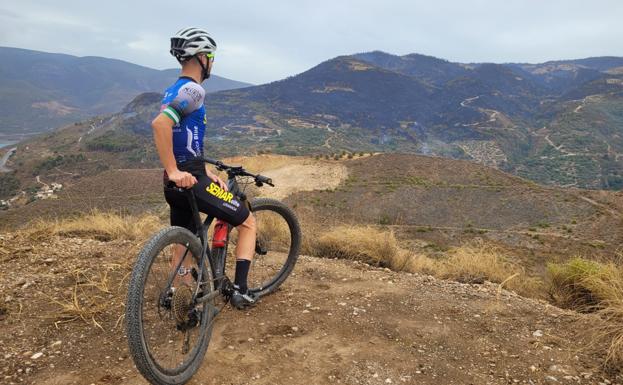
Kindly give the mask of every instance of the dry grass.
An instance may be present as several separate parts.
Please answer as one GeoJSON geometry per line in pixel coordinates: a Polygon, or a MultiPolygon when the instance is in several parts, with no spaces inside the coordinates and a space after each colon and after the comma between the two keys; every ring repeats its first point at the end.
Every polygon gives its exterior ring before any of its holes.
{"type": "Polygon", "coordinates": [[[450,250],[448,259],[440,261],[441,267],[436,275],[442,278],[451,279],[463,282],[480,282],[486,280],[502,285],[521,294],[531,296],[539,296],[542,290],[542,286],[539,280],[528,276],[522,267],[512,262],[496,247],[481,241],[476,241],[450,250]]]}
{"type": "Polygon", "coordinates": [[[581,258],[574,258],[563,264],[551,263],[547,266],[549,282],[549,293],[551,298],[558,306],[589,313],[599,310],[604,306],[603,302],[617,296],[615,285],[623,281],[620,269],[612,263],[605,264],[581,258]]]}
{"type": "MultiPolygon", "coordinates": [[[[588,347],[607,346],[605,364],[618,369],[623,366],[623,267],[612,262],[604,263],[579,258],[575,258],[563,264],[549,264],[548,273],[550,286],[549,290],[552,298],[558,305],[583,312],[591,312],[596,314],[602,321],[588,332],[593,342],[588,347]]],[[[618,252],[618,259],[621,260],[622,255],[618,252]]]]}
{"type": "Polygon", "coordinates": [[[125,216],[109,212],[92,211],[94,212],[75,217],[59,220],[48,220],[38,219],[32,222],[23,233],[31,239],[44,239],[54,235],[70,237],[76,237],[91,238],[106,241],[117,239],[125,239],[132,240],[141,239],[154,232],[163,225],[161,221],[157,216],[151,215],[144,215],[139,217],[129,216],[125,216]]]}
{"type": "Polygon", "coordinates": [[[380,230],[376,228],[361,226],[340,226],[315,238],[307,246],[313,255],[321,257],[355,259],[378,266],[388,267],[394,270],[422,273],[466,283],[481,283],[485,281],[493,282],[524,295],[539,296],[542,291],[542,285],[538,279],[527,276],[525,272],[521,267],[510,262],[504,257],[500,250],[483,242],[474,242],[450,250],[444,258],[435,259],[422,255],[416,255],[401,248],[393,232],[380,230]]]}
{"type": "Polygon", "coordinates": [[[59,306],[58,312],[51,317],[58,320],[54,324],[74,321],[80,319],[87,323],[92,323],[97,327],[102,328],[101,324],[97,321],[95,317],[109,310],[111,308],[104,299],[91,296],[87,296],[80,290],[77,284],[73,288],[71,298],[59,300],[52,298],[50,300],[59,306]]]}
{"type": "Polygon", "coordinates": [[[371,227],[357,226],[340,226],[319,236],[313,244],[312,249],[312,255],[321,257],[340,258],[358,260],[375,265],[394,268],[401,270],[404,263],[404,257],[402,251],[399,249],[398,244],[393,232],[384,232],[371,227]]]}
{"type": "Polygon", "coordinates": [[[438,278],[454,280],[465,283],[482,283],[486,281],[497,283],[502,287],[509,289],[526,296],[535,297],[541,297],[543,290],[542,282],[538,278],[528,276],[522,267],[509,261],[498,248],[481,241],[475,241],[449,250],[443,258],[435,259],[420,255],[410,255],[405,265],[405,270],[411,272],[417,272],[432,275],[438,278]]]}
{"type": "Polygon", "coordinates": [[[256,213],[257,233],[258,239],[266,246],[270,249],[283,252],[287,252],[291,243],[290,233],[287,222],[279,215],[275,213],[267,211],[260,211],[256,213]]]}
{"type": "Polygon", "coordinates": [[[52,313],[47,315],[46,318],[54,319],[56,324],[81,320],[88,324],[92,324],[98,328],[103,329],[102,324],[96,319],[107,314],[116,313],[122,306],[122,302],[110,299],[121,295],[125,287],[118,283],[119,277],[119,273],[112,277],[108,272],[120,269],[123,265],[105,265],[103,271],[96,271],[92,272],[81,269],[75,269],[70,273],[73,277],[75,282],[69,297],[57,298],[46,295],[51,302],[57,305],[57,309],[52,313]]]}

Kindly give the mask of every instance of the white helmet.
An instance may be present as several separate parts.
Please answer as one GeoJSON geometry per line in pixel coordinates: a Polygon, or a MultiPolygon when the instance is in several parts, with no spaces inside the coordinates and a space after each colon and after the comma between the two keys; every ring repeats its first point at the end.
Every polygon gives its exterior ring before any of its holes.
{"type": "Polygon", "coordinates": [[[190,27],[179,30],[171,39],[171,46],[170,53],[180,62],[185,61],[199,53],[211,53],[215,51],[217,47],[216,43],[212,37],[204,30],[199,28],[190,27]]]}

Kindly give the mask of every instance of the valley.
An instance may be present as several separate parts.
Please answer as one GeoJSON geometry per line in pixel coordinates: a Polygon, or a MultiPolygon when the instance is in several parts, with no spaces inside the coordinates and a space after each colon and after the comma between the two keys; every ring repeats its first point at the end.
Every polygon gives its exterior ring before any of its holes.
{"type": "MultiPolygon", "coordinates": [[[[528,65],[483,63],[468,65],[416,54],[399,56],[374,51],[369,53],[335,57],[293,77],[263,85],[209,93],[206,97],[207,120],[206,149],[215,156],[251,155],[268,152],[286,155],[307,155],[333,158],[344,153],[413,153],[469,160],[505,171],[546,185],[617,190],[623,187],[623,108],[623,82],[620,74],[608,70],[610,65],[623,66],[623,59],[605,57],[528,65]]],[[[28,147],[43,147],[37,142],[44,142],[49,147],[38,156],[40,162],[54,163],[53,158],[75,159],[81,154],[90,160],[107,159],[97,167],[82,165],[91,173],[104,168],[108,160],[122,168],[149,167],[157,164],[151,143],[150,121],[158,110],[161,99],[159,93],[143,93],[130,100],[118,113],[99,115],[21,142],[28,147]]],[[[24,163],[24,174],[32,173],[33,162],[22,158],[33,155],[20,146],[13,161],[24,163]]]]}

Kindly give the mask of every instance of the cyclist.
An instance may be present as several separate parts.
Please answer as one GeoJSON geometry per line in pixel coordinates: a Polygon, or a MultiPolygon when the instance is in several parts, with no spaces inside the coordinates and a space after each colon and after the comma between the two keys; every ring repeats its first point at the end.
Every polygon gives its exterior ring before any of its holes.
{"type": "MultiPolygon", "coordinates": [[[[227,193],[227,185],[207,167],[205,163],[196,158],[203,156],[203,141],[206,122],[206,115],[204,103],[205,92],[201,85],[203,81],[209,78],[217,46],[215,41],[205,30],[198,28],[185,28],[178,31],[171,39],[170,53],[176,58],[182,67],[180,76],[175,83],[166,89],[162,102],[161,111],[152,123],[155,144],[164,170],[164,185],[192,188],[200,211],[223,220],[238,229],[238,240],[235,251],[236,263],[234,286],[235,290],[231,300],[232,304],[239,309],[255,304],[257,298],[247,291],[247,277],[251,261],[255,251],[256,226],[254,217],[245,205],[240,203],[237,198],[227,193]]],[[[187,196],[183,193],[170,189],[165,189],[165,198],[170,207],[170,225],[183,226],[195,234],[196,228],[187,196]]],[[[183,261],[177,273],[174,283],[178,285],[190,280],[189,269],[190,261],[183,261]]],[[[171,264],[177,266],[185,248],[181,245],[177,245],[171,264]]]]}

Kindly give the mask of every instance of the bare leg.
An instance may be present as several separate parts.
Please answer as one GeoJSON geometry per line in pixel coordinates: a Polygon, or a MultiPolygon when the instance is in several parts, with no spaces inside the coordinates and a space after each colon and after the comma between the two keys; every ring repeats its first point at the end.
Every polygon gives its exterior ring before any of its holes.
{"type": "Polygon", "coordinates": [[[237,226],[238,234],[238,239],[235,251],[236,259],[252,260],[255,252],[256,234],[256,222],[252,212],[245,221],[241,225],[237,226]]]}
{"type": "MultiPolygon", "coordinates": [[[[173,254],[171,259],[170,266],[172,272],[177,266],[180,260],[186,251],[186,247],[183,245],[177,244],[173,246],[173,254]]],[[[189,273],[185,275],[181,275],[176,272],[174,278],[172,285],[173,287],[177,287],[181,284],[184,283],[192,286],[192,277],[189,273]]],[[[189,269],[194,265],[192,256],[190,251],[189,251],[180,266],[180,268],[189,269]]]]}

